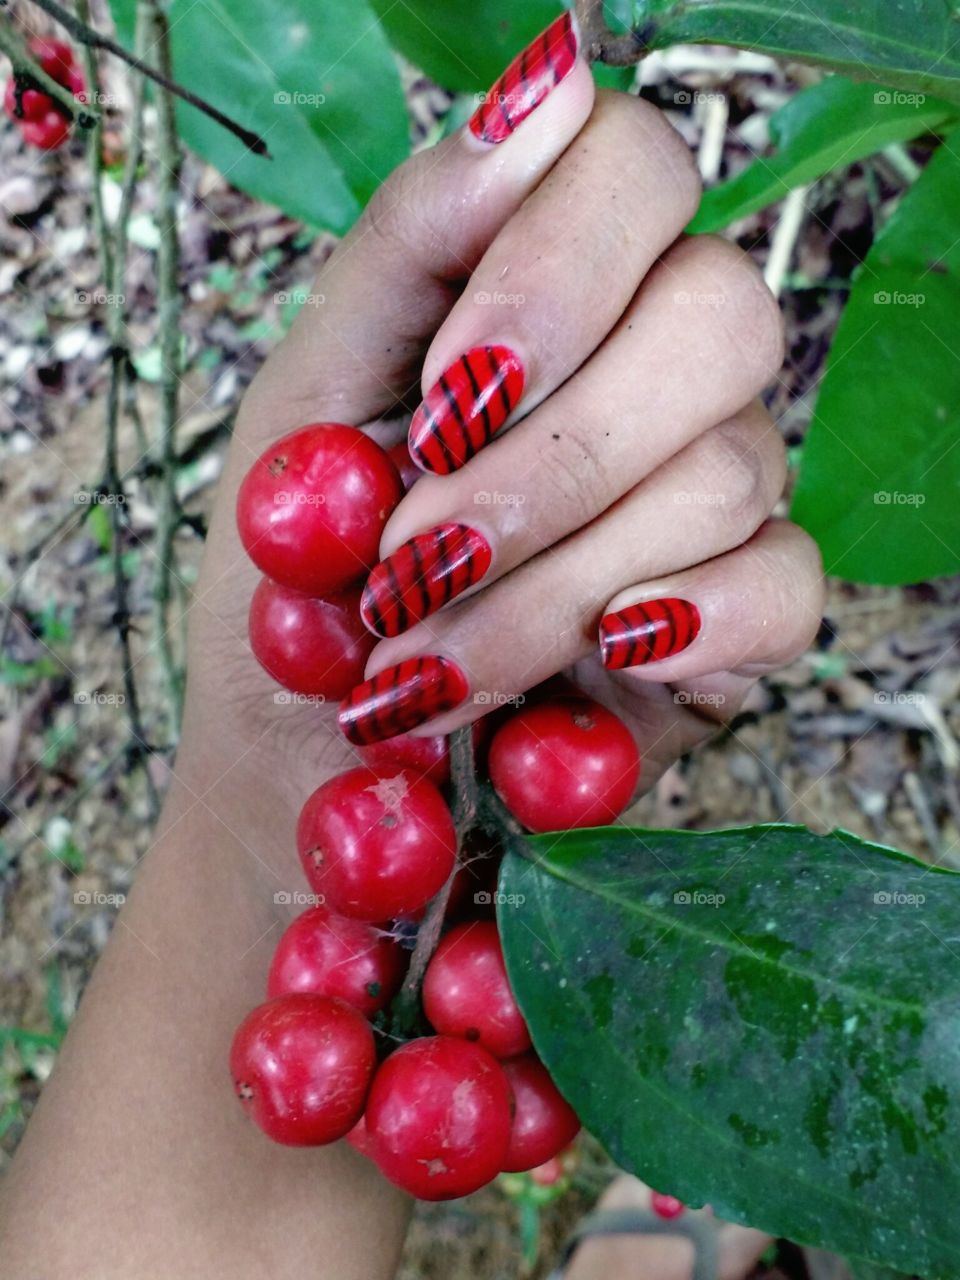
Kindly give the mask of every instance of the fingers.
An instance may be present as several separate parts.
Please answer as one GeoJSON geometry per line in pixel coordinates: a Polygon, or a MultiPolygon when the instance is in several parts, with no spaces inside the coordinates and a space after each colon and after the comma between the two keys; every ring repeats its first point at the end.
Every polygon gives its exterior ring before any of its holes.
{"type": "Polygon", "coordinates": [[[784,472],[783,447],[777,431],[761,408],[753,406],[700,438],[592,524],[533,559],[487,589],[378,646],[367,665],[368,681],[353,693],[347,734],[371,733],[385,737],[383,707],[402,701],[405,728],[457,709],[435,722],[434,732],[442,732],[479,716],[501,697],[526,690],[596,650],[599,621],[606,602],[632,583],[653,580],[726,552],[745,540],[765,519],[781,490],[784,472]],[[431,663],[426,676],[406,663],[426,656],[444,658],[444,697],[437,701],[431,663]]]}
{"type": "Polygon", "coordinates": [[[481,143],[467,127],[405,163],[377,191],[358,223],[337,247],[319,273],[308,301],[248,395],[242,429],[266,441],[292,426],[325,419],[361,424],[387,412],[416,387],[424,349],[492,239],[546,174],[590,115],[594,90],[589,68],[578,56],[555,85],[497,146],[481,143]]]}
{"type": "Polygon", "coordinates": [[[381,546],[389,558],[373,572],[364,604],[365,622],[379,635],[393,636],[481,582],[485,587],[591,521],[721,417],[733,413],[759,391],[781,362],[780,315],[757,270],[740,251],[720,241],[702,237],[677,244],[654,268],[615,330],[587,364],[513,431],[478,454],[465,469],[445,478],[426,477],[408,494],[388,523],[381,546]],[[468,565],[439,545],[452,539],[473,553],[468,565]]]}
{"type": "Polygon", "coordinates": [[[659,111],[643,101],[618,93],[601,94],[589,121],[548,176],[493,241],[431,345],[423,369],[424,400],[410,424],[410,453],[422,469],[443,475],[456,470],[512,418],[527,413],[573,373],[615,324],[651,265],[679,235],[697,206],[700,186],[695,167],[685,143],[659,111]]]}

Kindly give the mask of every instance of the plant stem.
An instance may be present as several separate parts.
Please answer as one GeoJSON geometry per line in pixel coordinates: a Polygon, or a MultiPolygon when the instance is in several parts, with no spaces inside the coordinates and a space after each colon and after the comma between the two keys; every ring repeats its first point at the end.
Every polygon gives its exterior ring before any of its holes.
{"type": "Polygon", "coordinates": [[[0,52],[4,53],[10,61],[15,81],[24,88],[36,88],[53,98],[66,115],[83,127],[90,128],[98,124],[100,120],[99,112],[87,104],[79,101],[65,86],[61,85],[45,72],[30,54],[26,44],[7,19],[0,22],[0,52]]]}
{"type": "Polygon", "coordinates": [[[582,50],[588,61],[596,61],[613,66],[629,66],[641,61],[648,51],[650,41],[655,31],[655,23],[647,22],[622,33],[616,33],[611,30],[605,18],[603,0],[576,0],[575,8],[581,36],[582,50]]]}

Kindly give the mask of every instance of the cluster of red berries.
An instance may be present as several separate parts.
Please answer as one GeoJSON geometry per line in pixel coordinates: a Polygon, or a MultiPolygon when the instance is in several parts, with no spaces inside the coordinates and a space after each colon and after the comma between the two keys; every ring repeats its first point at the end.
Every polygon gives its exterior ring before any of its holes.
{"type": "MultiPolygon", "coordinates": [[[[426,967],[420,993],[423,1015],[434,1033],[400,1044],[387,1034],[387,1008],[403,984],[411,931],[456,869],[458,836],[444,791],[451,774],[446,739],[405,734],[358,749],[363,765],[326,781],[306,800],[296,829],[299,858],[316,903],[291,923],[277,945],[268,980],[268,1000],[250,1013],[236,1033],[230,1059],[235,1092],[251,1117],[274,1141],[317,1146],[345,1137],[397,1185],[422,1199],[446,1199],[474,1192],[500,1173],[536,1169],[555,1159],[574,1138],[580,1123],[533,1051],[529,1031],[509,985],[496,922],[490,916],[497,859],[485,857],[480,878],[468,856],[456,870],[446,912],[447,931],[426,967]]],[[[354,427],[320,423],[290,434],[260,456],[241,485],[237,514],[242,543],[265,576],[254,593],[250,615],[250,645],[263,666],[288,689],[325,698],[343,696],[361,679],[376,637],[367,632],[358,611],[361,581],[377,560],[381,533],[406,486],[389,454],[354,427]]],[[[638,751],[626,726],[606,708],[571,689],[486,718],[492,734],[476,733],[492,784],[514,816],[531,832],[593,825],[616,818],[632,797],[639,773],[638,751]]]]}
{"type": "MultiPolygon", "coordinates": [[[[4,107],[6,113],[18,126],[24,139],[28,144],[43,150],[53,150],[62,145],[69,135],[71,122],[58,102],[42,91],[24,87],[19,94],[15,77],[10,78],[5,86],[4,107]]],[[[48,75],[82,101],[85,90],[84,79],[74,60],[74,54],[70,45],[56,39],[37,37],[29,41],[29,51],[48,75]]]]}

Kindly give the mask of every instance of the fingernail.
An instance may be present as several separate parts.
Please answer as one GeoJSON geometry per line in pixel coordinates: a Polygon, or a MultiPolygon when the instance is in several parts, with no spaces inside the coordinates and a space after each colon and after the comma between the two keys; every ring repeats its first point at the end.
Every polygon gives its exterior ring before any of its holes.
{"type": "Polygon", "coordinates": [[[700,631],[701,619],[699,611],[694,603],[678,598],[666,598],[642,602],[603,616],[600,625],[600,645],[603,664],[607,669],[616,670],[662,660],[681,651],[690,645],[700,631]]]}
{"type": "Polygon", "coordinates": [[[492,557],[490,545],[480,532],[464,524],[451,522],[436,527],[410,539],[371,571],[362,594],[360,610],[364,622],[377,635],[388,637],[399,635],[424,618],[434,613],[479,581],[489,569],[492,557]]]}
{"type": "Polygon", "coordinates": [[[525,376],[522,362],[507,346],[475,347],[462,356],[443,373],[415,412],[409,430],[408,444],[412,458],[425,470],[438,474],[449,474],[460,467],[490,440],[508,418],[522,396],[525,376]]]}
{"type": "Polygon", "coordinates": [[[504,142],[574,67],[578,50],[578,38],[570,13],[566,12],[555,20],[541,35],[517,56],[491,88],[469,121],[469,129],[480,140],[493,144],[504,142]]]}
{"type": "Polygon", "coordinates": [[[366,745],[406,732],[461,704],[469,693],[469,684],[462,670],[450,659],[432,655],[408,659],[379,673],[356,687],[341,705],[338,716],[340,729],[354,745],[366,745]]]}

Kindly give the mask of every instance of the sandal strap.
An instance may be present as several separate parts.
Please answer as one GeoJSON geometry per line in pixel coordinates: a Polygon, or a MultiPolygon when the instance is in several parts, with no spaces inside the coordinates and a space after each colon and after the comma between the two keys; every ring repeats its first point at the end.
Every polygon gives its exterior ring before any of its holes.
{"type": "Polygon", "coordinates": [[[695,1250],[694,1265],[691,1280],[717,1280],[717,1246],[715,1225],[710,1221],[687,1214],[673,1220],[665,1220],[649,1211],[638,1209],[612,1209],[597,1211],[586,1216],[580,1223],[564,1247],[560,1262],[547,1280],[562,1280],[572,1257],[578,1246],[589,1238],[626,1234],[679,1236],[691,1239],[695,1250]]]}

